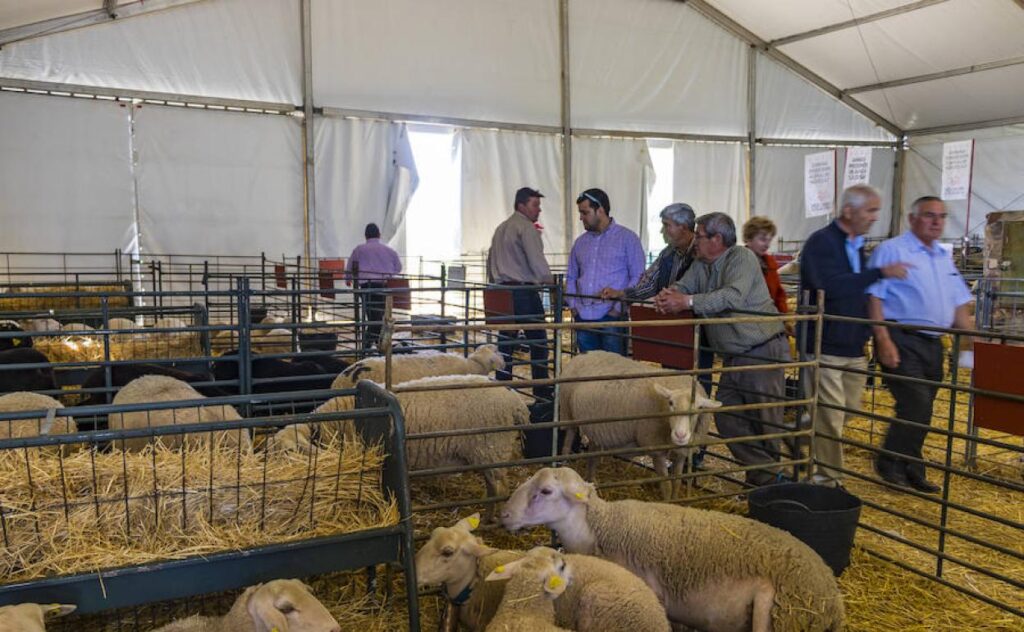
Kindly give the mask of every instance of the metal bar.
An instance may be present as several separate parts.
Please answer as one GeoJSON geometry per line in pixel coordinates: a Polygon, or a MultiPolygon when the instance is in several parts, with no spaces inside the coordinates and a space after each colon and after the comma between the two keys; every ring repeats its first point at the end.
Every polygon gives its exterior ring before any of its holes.
{"type": "Polygon", "coordinates": [[[942,71],[854,87],[843,90],[847,94],[854,94],[931,81],[974,73],[981,72],[1024,64],[1024,56],[1017,57],[978,64],[942,71]]]}
{"type": "Polygon", "coordinates": [[[173,93],[168,93],[76,84],[72,84],[0,77],[0,87],[46,92],[55,92],[140,100],[152,102],[164,102],[186,104],[193,104],[250,110],[264,110],[282,113],[292,112],[297,108],[293,104],[274,102],[255,101],[173,93]]]}
{"type": "Polygon", "coordinates": [[[303,110],[304,114],[302,126],[304,153],[304,186],[303,217],[304,257],[311,262],[317,256],[316,239],[315,176],[313,92],[312,65],[311,0],[301,0],[301,31],[303,78],[302,82],[303,94],[303,110]]]}
{"type": "Polygon", "coordinates": [[[560,0],[559,7],[560,66],[561,74],[561,133],[562,149],[563,215],[564,228],[563,245],[566,252],[570,251],[572,247],[574,201],[575,197],[572,190],[572,141],[570,93],[571,87],[570,79],[569,14],[569,0],[560,0]]]}
{"type": "Polygon", "coordinates": [[[756,102],[757,80],[756,70],[758,50],[753,46],[748,46],[747,80],[747,129],[748,133],[747,142],[747,172],[748,176],[747,189],[747,220],[754,214],[756,186],[755,160],[756,148],[756,102]]]}
{"type": "Polygon", "coordinates": [[[901,231],[903,212],[902,213],[903,201],[903,188],[905,176],[906,149],[900,145],[895,151],[891,212],[889,234],[891,236],[898,235],[901,231]]]}
{"type": "Polygon", "coordinates": [[[89,613],[236,589],[281,577],[301,577],[356,568],[398,559],[402,544],[402,527],[393,526],[339,535],[329,536],[225,553],[203,555],[185,559],[12,584],[0,587],[0,605],[29,602],[40,603],[75,603],[79,613],[89,613]]]}
{"type": "Polygon", "coordinates": [[[1024,115],[1018,116],[972,122],[930,127],[929,128],[911,129],[906,131],[906,136],[918,136],[966,131],[1005,126],[1016,125],[1024,123],[1024,115]]]}
{"type": "Polygon", "coordinates": [[[103,8],[58,17],[6,29],[0,31],[0,47],[14,43],[112,21],[114,19],[125,19],[198,2],[202,0],[140,0],[116,7],[117,0],[105,0],[103,8]]]}
{"type": "MultiPolygon", "coordinates": [[[[938,553],[944,554],[948,519],[950,488],[952,470],[953,438],[952,434],[955,430],[956,416],[957,393],[951,390],[948,414],[948,432],[946,440],[945,469],[942,476],[942,500],[940,512],[938,543],[938,553]]],[[[958,366],[959,354],[955,352],[951,354],[949,370],[951,374],[952,383],[955,387],[958,380],[958,366]]],[[[943,577],[944,556],[936,555],[936,576],[943,577]]],[[[953,350],[959,350],[960,335],[954,335],[953,350]]]]}
{"type": "Polygon", "coordinates": [[[477,128],[555,134],[559,134],[563,131],[561,126],[537,125],[482,120],[419,114],[399,113],[343,108],[324,107],[319,108],[324,116],[370,119],[375,119],[396,122],[412,122],[471,128],[477,128]]]}
{"type": "Polygon", "coordinates": [[[572,128],[571,133],[575,136],[620,138],[633,139],[657,139],[704,142],[743,143],[748,142],[748,135],[721,135],[690,133],[678,133],[658,131],[637,131],[606,129],[572,128]]]}
{"type": "Polygon", "coordinates": [[[899,146],[899,141],[888,142],[882,141],[849,140],[831,139],[795,139],[773,138],[756,138],[758,144],[769,146],[808,146],[841,147],[859,146],[883,148],[895,148],[899,146]]]}
{"type": "Polygon", "coordinates": [[[855,27],[868,23],[892,17],[946,2],[948,0],[918,0],[918,1],[886,10],[837,23],[832,24],[770,41],[768,45],[773,48],[783,46],[800,41],[855,27]]]}
{"type": "Polygon", "coordinates": [[[812,83],[820,89],[853,109],[895,136],[901,136],[902,132],[896,124],[886,119],[863,104],[848,95],[822,77],[778,50],[710,4],[707,0],[677,0],[687,4],[709,19],[746,42],[763,50],[765,55],[786,67],[812,83]]]}

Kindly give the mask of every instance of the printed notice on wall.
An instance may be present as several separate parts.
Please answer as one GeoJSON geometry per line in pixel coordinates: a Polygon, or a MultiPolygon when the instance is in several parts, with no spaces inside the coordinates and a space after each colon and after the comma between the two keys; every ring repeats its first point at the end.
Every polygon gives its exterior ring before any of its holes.
{"type": "Polygon", "coordinates": [[[846,152],[846,159],[844,173],[843,190],[852,186],[862,184],[869,184],[870,171],[871,167],[872,148],[868,147],[849,147],[846,152]]]}
{"type": "Polygon", "coordinates": [[[943,143],[941,194],[942,200],[964,200],[968,198],[971,182],[972,159],[974,144],[973,140],[943,143]]]}
{"type": "Polygon", "coordinates": [[[836,191],[836,154],[834,150],[805,156],[805,216],[809,218],[832,214],[834,210],[836,191]]]}

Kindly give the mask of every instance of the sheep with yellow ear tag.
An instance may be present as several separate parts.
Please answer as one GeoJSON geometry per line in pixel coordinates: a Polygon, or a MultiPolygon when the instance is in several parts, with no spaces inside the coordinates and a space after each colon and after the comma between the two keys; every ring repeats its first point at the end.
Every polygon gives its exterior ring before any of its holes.
{"type": "Polygon", "coordinates": [[[555,625],[555,611],[554,602],[567,588],[571,580],[571,569],[566,559],[558,552],[546,547],[536,547],[523,558],[499,566],[487,577],[486,581],[508,580],[503,599],[487,630],[502,632],[549,632],[567,630],[555,625]]]}

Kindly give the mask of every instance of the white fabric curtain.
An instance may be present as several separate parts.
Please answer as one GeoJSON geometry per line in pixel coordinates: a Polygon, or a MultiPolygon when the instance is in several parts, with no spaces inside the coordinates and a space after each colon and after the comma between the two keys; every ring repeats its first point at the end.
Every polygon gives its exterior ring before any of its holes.
{"type": "Polygon", "coordinates": [[[674,0],[571,0],[569,14],[570,36],[572,122],[575,127],[746,135],[746,88],[747,48],[741,41],[715,25],[691,8],[674,0]]]}
{"type": "Polygon", "coordinates": [[[15,78],[194,95],[301,104],[301,44],[298,0],[220,0],[196,3],[47,36],[5,46],[0,53],[0,76],[15,78]]]}
{"type": "Polygon", "coordinates": [[[745,159],[746,151],[743,145],[734,144],[674,142],[673,201],[688,202],[698,215],[714,211],[724,212],[740,223],[745,220],[747,208],[747,184],[745,159]]]}
{"type": "MultiPolygon", "coordinates": [[[[996,211],[1024,209],[1024,180],[1020,177],[1024,170],[1024,126],[1012,126],[947,135],[910,138],[910,148],[907,154],[904,187],[904,213],[908,212],[912,202],[923,195],[941,195],[942,143],[975,138],[975,145],[970,216],[967,234],[984,235],[985,215],[996,211]]],[[[946,224],[945,237],[951,238],[964,237],[967,220],[967,200],[946,202],[950,217],[946,224]]]]}
{"type": "Polygon", "coordinates": [[[381,230],[383,240],[402,253],[406,210],[418,180],[405,125],[371,120],[356,120],[331,117],[318,117],[315,124],[316,182],[316,215],[317,255],[321,257],[348,257],[353,248],[364,241],[363,231],[367,223],[376,223],[381,230]]]}
{"type": "Polygon", "coordinates": [[[317,105],[405,113],[428,114],[499,121],[560,125],[560,50],[558,40],[558,3],[550,0],[430,0],[391,0],[355,1],[314,0],[312,4],[314,99],[317,105]]]}
{"type": "MultiPolygon", "coordinates": [[[[611,215],[615,221],[638,233],[643,244],[646,240],[646,210],[647,196],[654,181],[654,171],[646,141],[583,137],[573,138],[572,199],[588,188],[600,188],[608,194],[611,207],[611,215]]],[[[577,237],[583,230],[579,221],[574,221],[572,235],[577,237]]]]}
{"type": "Polygon", "coordinates": [[[542,235],[545,251],[551,253],[565,252],[564,194],[561,175],[562,161],[561,140],[559,136],[489,130],[467,129],[459,134],[462,156],[462,249],[466,254],[488,250],[494,229],[513,212],[513,202],[515,191],[525,185],[540,190],[544,195],[539,223],[543,226],[542,235]]]}
{"type": "Polygon", "coordinates": [[[756,67],[756,134],[760,138],[893,141],[892,135],[869,120],[781,65],[759,54],[756,67]]]}
{"type": "MultiPolygon", "coordinates": [[[[131,243],[135,234],[131,174],[128,109],[118,103],[2,92],[0,98],[0,251],[60,252],[112,252],[131,243]]],[[[34,260],[33,265],[50,265],[34,260]]]]}
{"type": "MultiPolygon", "coordinates": [[[[804,181],[804,155],[823,152],[826,148],[760,146],[756,148],[755,171],[755,202],[752,214],[766,216],[772,219],[777,226],[779,239],[802,241],[813,232],[833,221],[831,217],[821,217],[807,218],[805,214],[804,181]]],[[[880,191],[882,198],[882,208],[869,236],[876,237],[887,236],[890,227],[894,157],[894,150],[874,147],[869,183],[880,191]]],[[[837,158],[837,204],[841,191],[846,150],[839,147],[837,158]]]]}
{"type": "Polygon", "coordinates": [[[303,253],[303,175],[300,125],[294,118],[286,117],[144,105],[135,112],[135,139],[143,252],[156,254],[253,255],[264,251],[268,256],[295,255],[303,253]]]}

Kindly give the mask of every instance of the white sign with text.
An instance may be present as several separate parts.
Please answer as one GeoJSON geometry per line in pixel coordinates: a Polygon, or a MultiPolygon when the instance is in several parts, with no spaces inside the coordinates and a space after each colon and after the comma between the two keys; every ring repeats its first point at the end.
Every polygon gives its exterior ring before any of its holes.
{"type": "Polygon", "coordinates": [[[974,144],[972,140],[943,143],[941,195],[942,200],[964,200],[968,198],[971,183],[972,160],[974,144]]]}
{"type": "Polygon", "coordinates": [[[872,148],[868,147],[848,147],[846,153],[843,187],[844,190],[852,186],[862,184],[869,184],[872,154],[872,148]]]}
{"type": "Polygon", "coordinates": [[[805,216],[809,218],[829,215],[834,212],[836,192],[836,153],[834,150],[820,153],[805,155],[805,216]]]}

